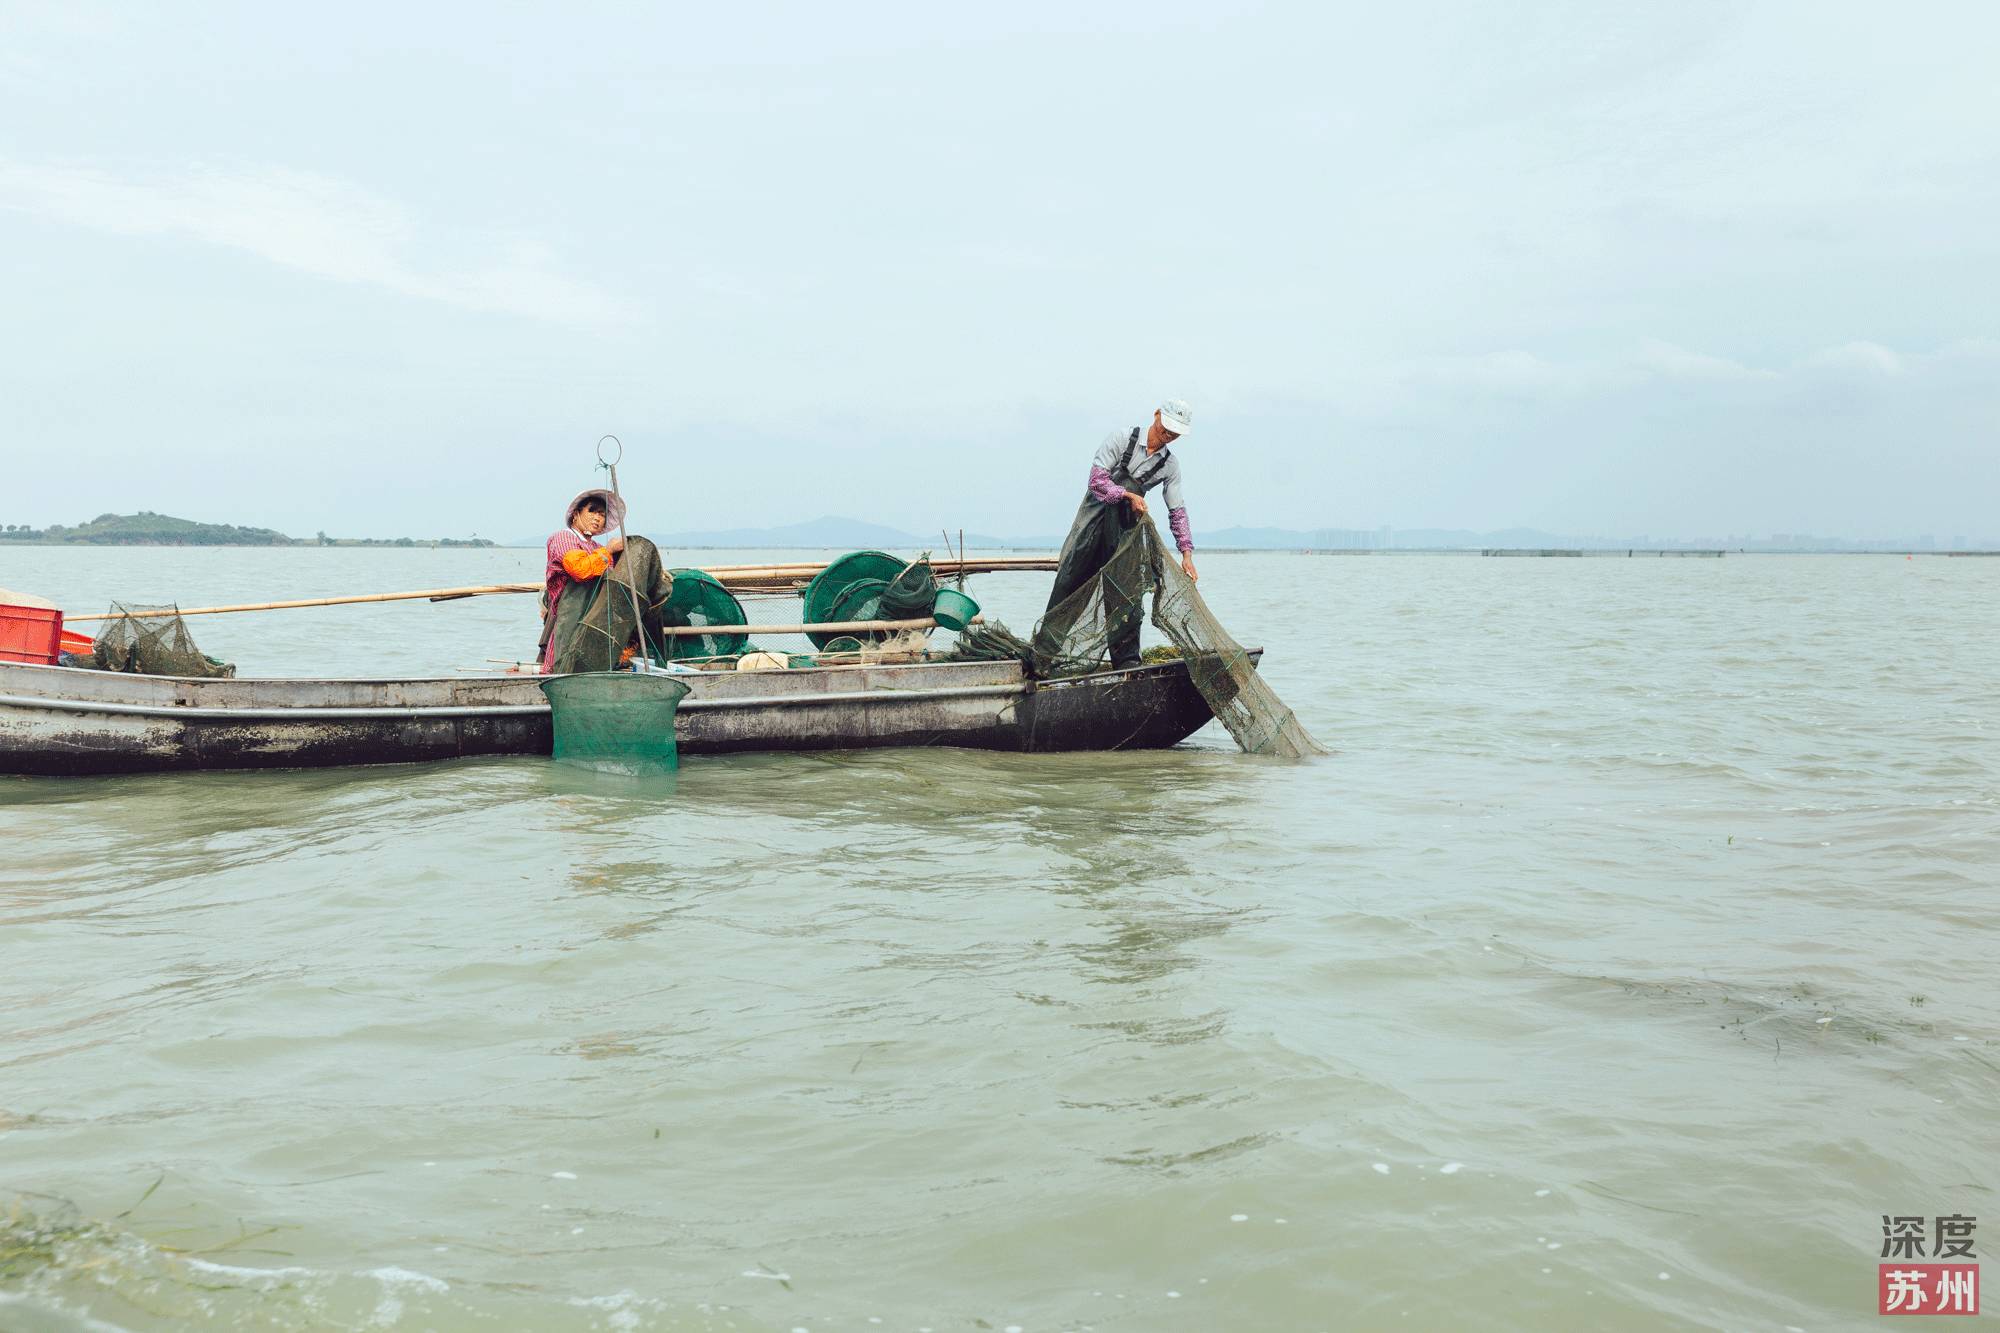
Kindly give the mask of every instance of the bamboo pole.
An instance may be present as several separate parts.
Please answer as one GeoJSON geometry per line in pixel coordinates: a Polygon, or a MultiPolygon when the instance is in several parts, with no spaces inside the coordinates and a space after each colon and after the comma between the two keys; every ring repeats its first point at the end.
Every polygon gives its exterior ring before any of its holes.
{"type": "MultiPolygon", "coordinates": [[[[897,620],[875,620],[797,624],[678,626],[664,626],[659,633],[671,637],[792,634],[814,632],[841,634],[937,628],[937,622],[930,618],[897,620]]],[[[975,617],[973,623],[983,623],[983,617],[975,617]]]]}
{"type": "MultiPolygon", "coordinates": [[[[371,594],[361,594],[204,607],[128,612],[135,619],[221,614],[414,600],[446,601],[485,595],[538,593],[544,588],[541,582],[524,582],[371,594]]],[[[827,563],[803,564],[782,566],[719,566],[702,569],[732,592],[775,592],[793,588],[825,568],[827,563]]],[[[991,572],[1030,572],[1056,569],[1057,561],[1052,557],[996,557],[965,561],[950,561],[933,564],[934,572],[951,575],[991,572]]],[[[124,618],[108,613],[64,617],[67,623],[89,623],[124,618]]]]}
{"type": "MultiPolygon", "coordinates": [[[[499,584],[470,587],[304,599],[208,607],[127,612],[134,619],[169,617],[178,614],[184,616],[383,602],[419,599],[450,599],[490,594],[540,591],[541,584],[499,584]]],[[[81,616],[65,616],[65,623],[91,622],[125,618],[119,615],[107,613],[81,616]]]]}

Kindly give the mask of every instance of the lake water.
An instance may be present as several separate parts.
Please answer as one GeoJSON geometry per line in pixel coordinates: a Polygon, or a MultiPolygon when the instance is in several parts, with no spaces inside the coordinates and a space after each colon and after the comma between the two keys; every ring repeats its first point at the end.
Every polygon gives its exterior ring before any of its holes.
{"type": "MultiPolygon", "coordinates": [[[[689,759],[670,793],[563,775],[536,759],[355,770],[0,783],[0,1244],[0,1327],[824,1330],[1849,1329],[1872,1325],[1883,1214],[1973,1214],[2000,1245],[2000,934],[1994,912],[2000,869],[2000,560],[1735,556],[1722,560],[1207,555],[1202,590],[1333,756],[1299,765],[1241,757],[1213,727],[1174,752],[1026,757],[945,750],[689,759]]],[[[80,614],[118,598],[206,603],[536,578],[535,551],[0,550],[0,585],[48,594],[80,614]]],[[[226,616],[192,622],[204,647],[254,674],[436,674],[527,654],[536,636],[530,597],[226,616]]],[[[976,578],[973,593],[1018,630],[1034,620],[1049,575],[976,578]]]]}

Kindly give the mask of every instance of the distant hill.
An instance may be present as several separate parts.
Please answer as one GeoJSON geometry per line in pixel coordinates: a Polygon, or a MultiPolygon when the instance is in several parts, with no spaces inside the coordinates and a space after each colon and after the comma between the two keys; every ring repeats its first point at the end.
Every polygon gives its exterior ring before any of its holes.
{"type": "Polygon", "coordinates": [[[143,511],[130,515],[104,514],[74,527],[56,524],[39,531],[27,528],[0,529],[0,540],[57,544],[285,546],[295,544],[291,537],[271,529],[206,523],[143,511]]]}
{"type": "Polygon", "coordinates": [[[481,538],[455,539],[332,539],[322,533],[311,539],[296,539],[273,529],[206,523],[145,511],[130,515],[103,514],[73,527],[57,524],[39,530],[27,525],[0,525],[0,543],[147,546],[398,546],[492,547],[495,543],[481,538]]]}

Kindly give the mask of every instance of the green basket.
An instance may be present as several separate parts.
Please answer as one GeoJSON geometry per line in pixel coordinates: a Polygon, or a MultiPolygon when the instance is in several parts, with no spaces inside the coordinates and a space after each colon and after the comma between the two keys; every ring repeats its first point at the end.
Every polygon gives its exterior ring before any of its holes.
{"type": "Polygon", "coordinates": [[[690,687],[671,676],[629,672],[605,672],[552,677],[539,683],[550,704],[553,727],[552,757],[561,762],[623,773],[671,772],[679,765],[674,721],[680,703],[690,687]]]}

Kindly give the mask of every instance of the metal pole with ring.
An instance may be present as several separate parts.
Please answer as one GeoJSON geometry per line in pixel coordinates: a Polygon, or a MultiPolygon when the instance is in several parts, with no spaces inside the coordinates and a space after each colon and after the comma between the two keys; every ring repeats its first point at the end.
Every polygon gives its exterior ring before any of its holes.
{"type": "MultiPolygon", "coordinates": [[[[623,450],[622,443],[616,435],[606,434],[597,441],[596,452],[599,465],[609,473],[611,491],[618,502],[619,518],[619,536],[629,541],[629,533],[625,511],[626,507],[619,488],[617,465],[622,459],[623,450]],[[607,443],[616,451],[606,458],[607,443]]],[[[651,656],[651,645],[644,627],[643,614],[635,588],[628,577],[625,582],[632,605],[641,654],[650,664],[651,656]]],[[[616,670],[616,648],[610,669],[616,670]]]]}

